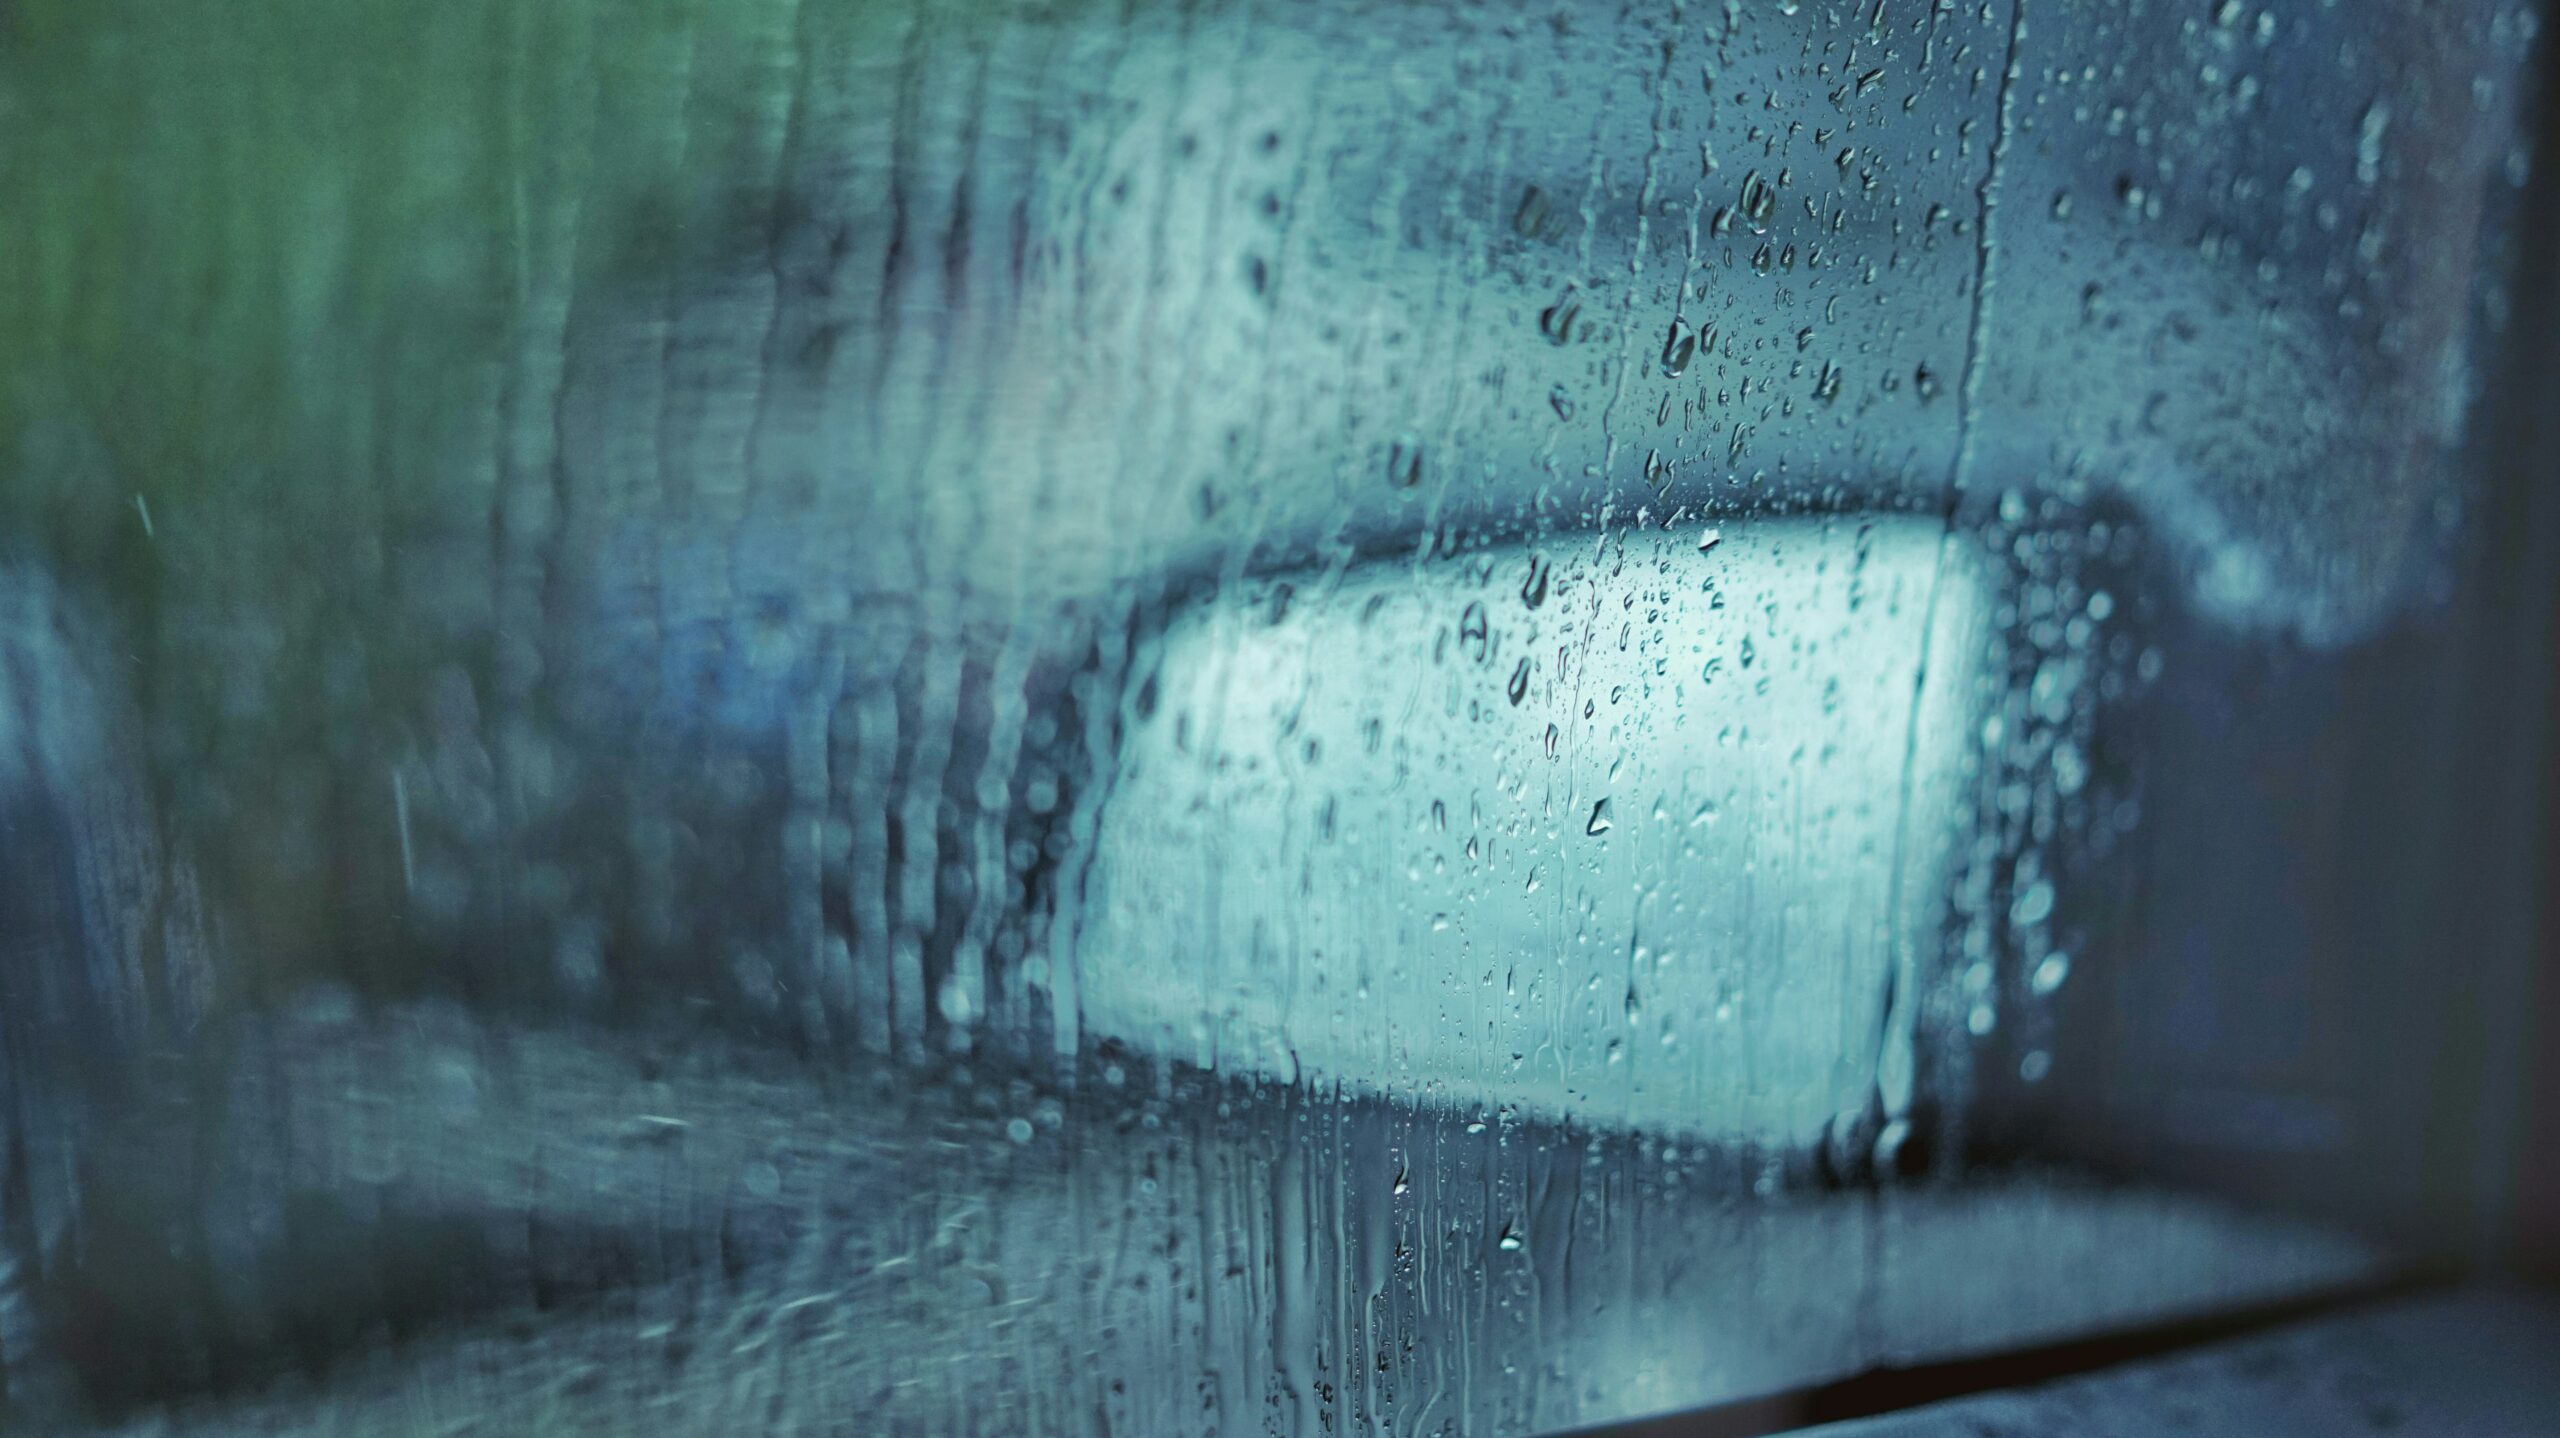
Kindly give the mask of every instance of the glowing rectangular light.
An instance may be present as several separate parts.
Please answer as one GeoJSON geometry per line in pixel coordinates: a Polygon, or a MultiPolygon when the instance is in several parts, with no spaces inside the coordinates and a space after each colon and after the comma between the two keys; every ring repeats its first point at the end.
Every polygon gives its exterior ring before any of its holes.
{"type": "Polygon", "coordinates": [[[1464,1109],[1510,1107],[1549,1118],[1748,1141],[1797,1142],[1834,1114],[1907,1099],[1912,1009],[1890,992],[1941,908],[1962,756],[1975,700],[1984,581],[1925,518],[1848,516],[1616,533],[1233,587],[1167,625],[1101,821],[1079,979],[1084,1028],[1185,1063],[1464,1109]]]}

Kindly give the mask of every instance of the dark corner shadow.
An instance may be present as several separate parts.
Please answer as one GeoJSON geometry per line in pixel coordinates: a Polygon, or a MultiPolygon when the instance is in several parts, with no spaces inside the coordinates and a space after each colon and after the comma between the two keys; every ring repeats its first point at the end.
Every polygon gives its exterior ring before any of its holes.
{"type": "Polygon", "coordinates": [[[2037,1385],[2257,1333],[2327,1314],[2365,1307],[2452,1285],[2464,1275],[2458,1265],[2429,1264],[2408,1267],[2370,1282],[2347,1285],[2275,1301],[1999,1353],[1906,1367],[1881,1367],[1803,1389],[1650,1418],[1574,1431],[1568,1438],[1751,1438],[1903,1411],[1979,1393],[2037,1385]]]}

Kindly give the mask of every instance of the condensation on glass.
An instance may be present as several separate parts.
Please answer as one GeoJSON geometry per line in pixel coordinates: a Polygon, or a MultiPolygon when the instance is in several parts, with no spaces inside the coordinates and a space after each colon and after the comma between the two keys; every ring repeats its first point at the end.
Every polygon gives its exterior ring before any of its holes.
{"type": "Polygon", "coordinates": [[[377,6],[20,1],[0,17],[0,1205],[0,1372],[19,1413],[216,1432],[729,1431],[1538,1434],[2362,1281],[2455,1236],[2494,1137],[2465,1106],[2495,1045],[2494,955],[2439,952],[2464,905],[2462,748],[2488,486],[2473,418],[2497,380],[2539,10],[2525,3],[1767,0],[1680,5],[782,0],[377,6]]]}

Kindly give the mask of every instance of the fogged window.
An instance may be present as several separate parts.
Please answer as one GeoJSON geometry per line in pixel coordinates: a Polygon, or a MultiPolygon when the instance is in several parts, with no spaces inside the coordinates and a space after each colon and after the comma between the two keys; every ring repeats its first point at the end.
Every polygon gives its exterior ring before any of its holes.
{"type": "Polygon", "coordinates": [[[461,0],[435,6],[19,0],[0,34],[0,1376],[25,1415],[214,1432],[1546,1433],[2364,1282],[2466,1243],[2502,1141],[2478,1101],[2507,1074],[2514,877],[2480,863],[2499,594],[2519,593],[2475,419],[2497,396],[2537,10],[2521,2],[1728,0],[1721,4],[461,0]]]}

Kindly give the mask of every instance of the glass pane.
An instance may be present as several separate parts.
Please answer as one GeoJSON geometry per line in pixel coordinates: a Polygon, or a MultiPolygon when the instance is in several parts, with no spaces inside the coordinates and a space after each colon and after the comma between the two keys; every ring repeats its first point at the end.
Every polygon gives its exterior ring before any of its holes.
{"type": "Polygon", "coordinates": [[[1546,1433],[2371,1280],[2475,1241],[2502,1148],[2487,1100],[2512,1079],[2519,878],[2493,847],[2511,713],[2494,656],[2549,578],[2499,546],[2487,414],[2524,383],[2504,374],[2531,5],[1772,1],[1638,7],[1189,0],[457,0],[435,7],[20,0],[0,20],[0,1115],[0,1378],[29,1419],[236,1431],[1546,1433]]]}

